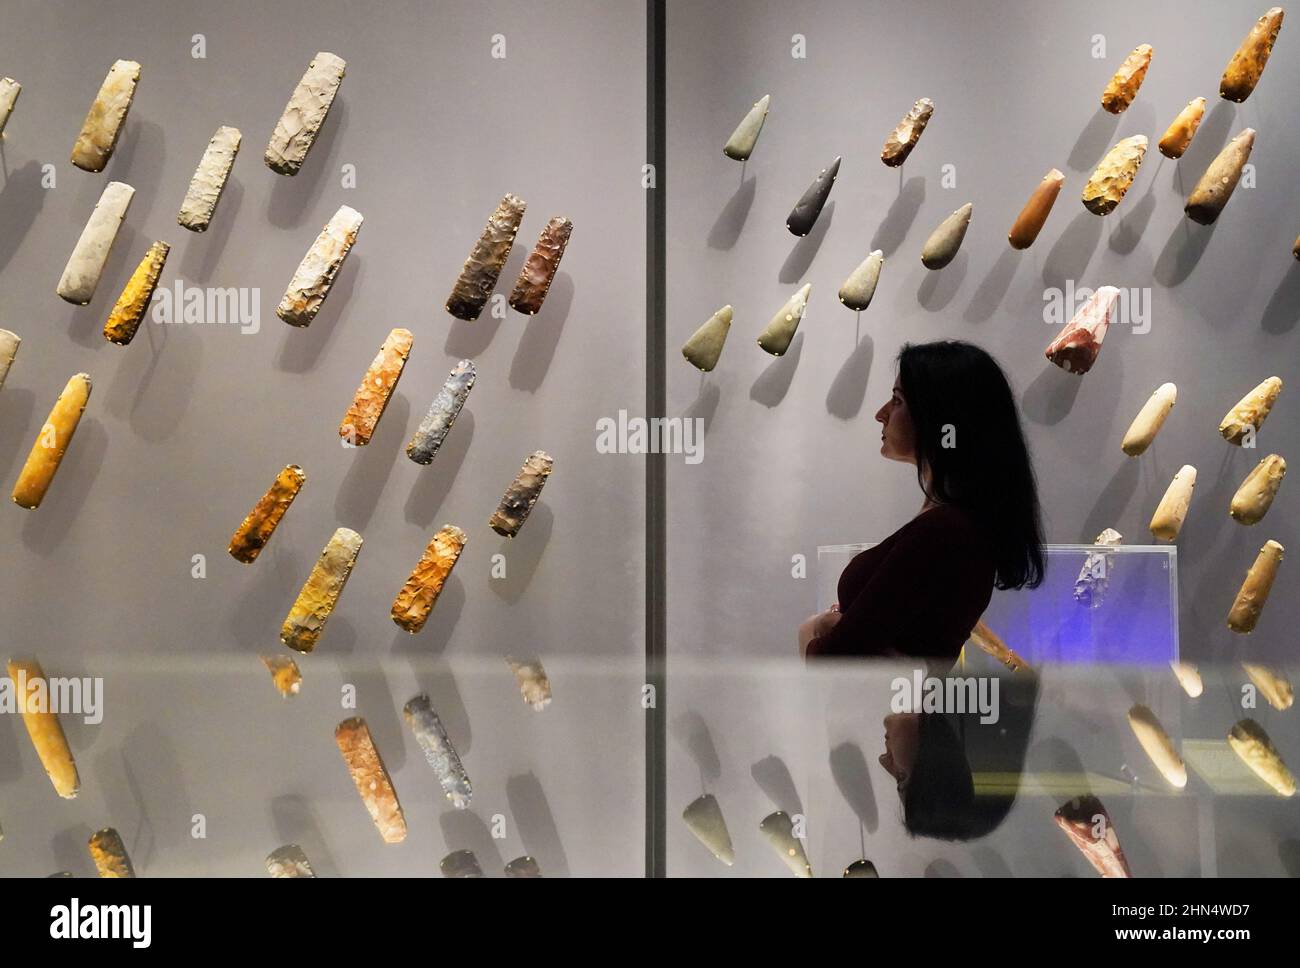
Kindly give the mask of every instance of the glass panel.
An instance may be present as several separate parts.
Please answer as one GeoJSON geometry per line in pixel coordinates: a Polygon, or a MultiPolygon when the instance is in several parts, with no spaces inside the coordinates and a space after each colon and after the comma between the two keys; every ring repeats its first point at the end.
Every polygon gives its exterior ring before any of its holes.
{"type": "Polygon", "coordinates": [[[56,478],[39,510],[0,509],[0,657],[34,655],[51,677],[103,677],[102,723],[62,717],[82,781],[76,799],[57,798],[17,716],[0,714],[0,868],[6,874],[93,873],[86,837],[104,826],[119,830],[139,874],[266,876],[263,857],[294,839],[323,874],[437,875],[444,854],[472,848],[489,877],[516,855],[535,854],[543,874],[640,876],[644,869],[644,457],[596,450],[597,421],[644,408],[646,6],[641,2],[371,3],[329,0],[215,4],[134,2],[89,10],[72,0],[55,0],[6,20],[1,71],[27,87],[4,131],[0,188],[2,325],[24,340],[0,393],[0,478],[9,489],[68,376],[86,369],[95,388],[56,478]],[[347,61],[339,92],[298,175],[277,175],[262,160],[276,120],[319,49],[347,61]],[[296,655],[280,644],[280,626],[332,533],[343,526],[365,538],[354,570],[312,655],[296,655]],[[406,812],[408,840],[386,847],[362,806],[333,740],[336,723],[352,715],[365,717],[406,812]],[[137,189],[92,302],[83,308],[55,298],[55,281],[108,179],[137,189]],[[342,204],[365,216],[356,240],[311,326],[287,326],[276,305],[312,241],[342,204]],[[141,62],[141,83],[106,173],[92,176],[65,161],[107,68],[120,56],[141,62]],[[443,306],[495,206],[509,192],[528,203],[513,246],[479,319],[454,319],[443,306]],[[344,448],[337,429],[367,368],[393,326],[415,335],[402,378],[366,447],[344,448]],[[469,540],[423,630],[411,636],[389,618],[393,599],[442,525],[462,527],[469,540]],[[401,715],[404,703],[427,690],[469,772],[475,795],[464,812],[447,803],[401,715]],[[208,231],[194,234],[176,224],[187,185],[218,125],[239,126],[243,144],[208,231]],[[307,481],[259,559],[246,566],[226,555],[231,534],[287,463],[302,466],[307,481]],[[132,271],[155,238],[172,244],[153,306],[129,347],[108,345],[100,331],[132,271]],[[526,260],[552,217],[570,218],[574,233],[540,311],[528,317],[507,305],[526,260]],[[477,364],[474,388],[431,465],[410,461],[405,447],[460,359],[477,364]],[[516,538],[501,537],[487,523],[527,456],[540,449],[554,457],[554,471],[516,538]],[[540,713],[524,706],[505,655],[541,658],[555,699],[540,713]],[[258,655],[296,656],[303,678],[300,695],[281,699],[258,655]],[[206,818],[206,837],[191,836],[196,814],[206,818]]]}
{"type": "MultiPolygon", "coordinates": [[[[1288,195],[1282,186],[1238,188],[1210,233],[1187,218],[1184,205],[1196,178],[1244,125],[1239,108],[1211,97],[1199,135],[1177,165],[1159,157],[1155,139],[1186,101],[1152,73],[1125,114],[1107,114],[1097,98],[1134,43],[1169,33],[1168,12],[1114,0],[1079,5],[916,2],[896,6],[848,0],[796,3],[668,2],[668,353],[671,358],[725,305],[732,323],[715,367],[703,373],[684,359],[667,368],[668,411],[703,432],[697,452],[668,455],[668,872],[675,875],[788,876],[758,828],[776,810],[805,818],[807,855],[817,876],[836,876],[855,859],[870,858],[884,875],[959,874],[1094,875],[1052,816],[1074,797],[1094,793],[1108,810],[1135,876],[1296,873],[1300,815],[1245,768],[1226,742],[1234,722],[1255,718],[1293,767],[1300,759],[1295,713],[1270,706],[1239,660],[1288,673],[1300,611],[1287,561],[1252,634],[1230,632],[1224,620],[1263,542],[1275,539],[1293,555],[1295,516],[1284,484],[1263,522],[1244,528],[1227,513],[1237,489],[1265,455],[1300,453],[1300,424],[1279,419],[1278,403],[1254,446],[1234,447],[1215,431],[1225,413],[1270,374],[1295,383],[1297,290],[1290,250],[1296,227],[1262,226],[1243,203],[1271,212],[1288,195]],[[796,630],[836,600],[836,583],[852,553],[903,528],[926,500],[899,431],[886,446],[878,413],[887,415],[903,346],[954,339],[976,344],[1006,375],[1035,468],[1048,548],[1047,579],[1037,590],[995,593],[983,620],[1038,676],[1033,715],[983,725],[951,711],[949,729],[926,727],[938,783],[908,812],[880,757],[896,679],[911,682],[911,666],[799,661],[796,630]],[[1068,372],[1044,356],[1048,346],[1100,286],[1119,289],[1105,341],[1088,373],[1068,372]],[[1131,191],[1106,219],[1080,205],[1083,187],[1113,144],[1143,133],[1153,139],[1131,191]],[[1015,800],[999,823],[986,802],[955,844],[916,831],[939,826],[964,781],[973,790],[1015,790],[1015,800]],[[1134,705],[1147,706],[1186,765],[1186,786],[1174,788],[1156,768],[1127,719],[1134,705]],[[735,866],[725,867],[694,837],[681,813],[705,794],[717,799],[734,844],[735,866]],[[1176,544],[1156,547],[1149,525],[1176,473],[1187,464],[1199,473],[1176,544]],[[1054,167],[1065,182],[1031,248],[1011,248],[1007,234],[1036,187],[1054,167]],[[1156,438],[1135,458],[1120,447],[1136,417],[1164,382],[1177,384],[1177,403],[1156,438]],[[904,164],[881,164],[888,141],[922,98],[934,111],[904,164]],[[768,109],[752,153],[741,162],[723,147],[754,105],[768,109]],[[858,311],[842,293],[860,266],[880,268],[869,306],[858,311]],[[1203,692],[1188,696],[1168,664],[1175,659],[1199,663],[1203,692]],[[773,321],[788,336],[805,286],[807,301],[790,341],[759,338],[773,321]],[[1088,543],[1111,527],[1126,543],[1105,552],[1088,543]],[[810,204],[838,161],[834,183],[814,221],[810,204]],[[1123,25],[1130,41],[1083,26],[1091,19],[1123,25]],[[973,205],[964,235],[948,219],[973,205]]],[[[1181,65],[1220,65],[1261,11],[1205,2],[1175,31],[1181,65]]],[[[1018,679],[971,645],[950,677],[1000,681],[1005,699],[1018,679]]],[[[1297,155],[1300,129],[1283,126],[1255,145],[1250,172],[1297,155]]],[[[1300,85],[1300,59],[1260,80],[1260,104],[1300,85]]],[[[957,421],[951,446],[968,447],[970,425],[957,421]]]]}
{"type": "Polygon", "coordinates": [[[966,658],[950,678],[1000,683],[996,695],[988,685],[963,714],[894,715],[895,703],[919,672],[897,663],[764,660],[741,664],[679,661],[673,665],[673,713],[669,765],[669,874],[676,876],[790,876],[790,870],[758,829],[762,820],[780,809],[802,826],[804,848],[814,876],[839,877],[854,861],[870,860],[880,876],[1096,876],[1095,869],[1053,818],[1076,797],[1096,797],[1079,803],[1088,830],[1112,827],[1132,876],[1280,876],[1295,873],[1295,855],[1274,839],[1294,816],[1293,803],[1260,779],[1228,745],[1232,724],[1249,717],[1258,723],[1285,758],[1300,747],[1300,727],[1291,713],[1274,709],[1260,696],[1250,710],[1241,708],[1246,675],[1232,665],[1202,666],[1203,694],[1189,698],[1167,667],[1070,664],[1044,666],[1037,677],[1012,676],[969,646],[966,658]],[[1141,745],[1127,718],[1137,703],[1148,707],[1181,755],[1186,771],[1185,787],[1171,785],[1141,745]],[[716,798],[734,847],[734,865],[724,866],[692,834],[680,813],[704,792],[716,798]],[[909,789],[902,792],[879,759],[886,753],[906,761],[910,733],[916,735],[909,789]],[[981,698],[997,719],[983,723],[981,698]]]}
{"type": "Polygon", "coordinates": [[[99,709],[59,716],[82,781],[77,799],[60,801],[46,776],[18,715],[0,715],[0,766],[6,875],[43,877],[60,870],[93,877],[87,839],[99,827],[116,827],[140,876],[266,876],[265,856],[283,844],[299,844],[318,876],[439,876],[439,861],[453,850],[471,850],[486,876],[502,876],[504,865],[524,854],[535,858],[544,876],[592,875],[639,876],[642,871],[641,707],[633,698],[644,673],[640,657],[622,663],[560,653],[545,656],[554,699],[540,712],[525,705],[515,677],[501,657],[455,656],[439,659],[411,653],[386,659],[328,652],[332,644],[328,629],[319,654],[303,658],[301,691],[282,699],[256,655],[118,656],[56,657],[43,662],[48,677],[79,675],[102,681],[99,709]],[[333,737],[336,725],[351,715],[364,717],[404,812],[408,835],[398,844],[385,844],[366,810],[333,737]],[[468,808],[453,809],[402,714],[406,701],[426,693],[463,763],[473,791],[468,808]],[[347,686],[355,686],[356,708],[343,706],[347,686]]]}

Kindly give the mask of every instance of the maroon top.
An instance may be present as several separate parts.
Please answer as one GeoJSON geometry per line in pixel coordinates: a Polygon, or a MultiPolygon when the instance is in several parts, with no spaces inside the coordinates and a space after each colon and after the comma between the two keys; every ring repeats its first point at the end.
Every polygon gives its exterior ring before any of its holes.
{"type": "Polygon", "coordinates": [[[856,555],[845,568],[838,583],[838,599],[842,617],[828,633],[810,640],[806,656],[887,656],[900,655],[955,658],[990,602],[996,571],[990,543],[977,523],[964,511],[952,505],[938,505],[925,510],[879,544],[856,555]]]}

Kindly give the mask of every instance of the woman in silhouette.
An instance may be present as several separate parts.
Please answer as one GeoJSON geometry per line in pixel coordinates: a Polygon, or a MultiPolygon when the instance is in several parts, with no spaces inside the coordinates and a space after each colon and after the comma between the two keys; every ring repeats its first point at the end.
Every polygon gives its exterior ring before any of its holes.
{"type": "Polygon", "coordinates": [[[879,544],[853,557],[840,576],[836,606],[808,618],[799,628],[798,643],[804,657],[915,657],[946,662],[954,660],[989,603],[994,588],[1038,587],[1043,577],[1042,525],[1034,473],[1012,391],[1001,368],[986,351],[964,341],[949,340],[903,346],[890,400],[874,415],[881,424],[881,455],[914,464],[924,501],[916,516],[879,544]]]}

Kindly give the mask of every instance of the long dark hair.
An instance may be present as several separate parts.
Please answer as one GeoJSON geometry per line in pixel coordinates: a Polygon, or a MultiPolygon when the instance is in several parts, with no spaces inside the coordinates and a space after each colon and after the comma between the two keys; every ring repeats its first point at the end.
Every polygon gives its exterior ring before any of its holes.
{"type": "Polygon", "coordinates": [[[992,544],[996,569],[995,586],[1000,589],[1036,587],[1043,581],[1044,563],[1041,514],[1034,473],[1016,404],[1006,376],[995,360],[982,349],[966,341],[948,340],[904,345],[897,357],[900,386],[914,429],[918,481],[934,501],[959,506],[983,526],[992,544]]]}

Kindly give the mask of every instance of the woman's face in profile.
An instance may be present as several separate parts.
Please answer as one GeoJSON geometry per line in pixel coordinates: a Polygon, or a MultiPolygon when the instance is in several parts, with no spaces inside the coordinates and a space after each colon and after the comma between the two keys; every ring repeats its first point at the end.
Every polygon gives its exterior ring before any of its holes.
{"type": "Polygon", "coordinates": [[[881,454],[888,459],[915,463],[914,437],[912,421],[897,378],[896,378],[889,401],[876,413],[875,419],[882,423],[881,440],[881,454]]]}
{"type": "Polygon", "coordinates": [[[896,713],[885,717],[884,721],[885,735],[885,751],[879,758],[880,765],[896,780],[900,791],[913,770],[919,750],[920,730],[920,713],[896,713]]]}

